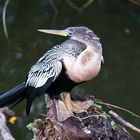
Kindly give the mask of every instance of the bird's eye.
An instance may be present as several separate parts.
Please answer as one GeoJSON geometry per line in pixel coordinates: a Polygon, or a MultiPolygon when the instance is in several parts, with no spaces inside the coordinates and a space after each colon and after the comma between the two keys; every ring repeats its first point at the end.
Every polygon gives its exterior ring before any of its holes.
{"type": "Polygon", "coordinates": [[[73,36],[73,33],[70,31],[68,31],[68,35],[71,36],[73,36]]]}

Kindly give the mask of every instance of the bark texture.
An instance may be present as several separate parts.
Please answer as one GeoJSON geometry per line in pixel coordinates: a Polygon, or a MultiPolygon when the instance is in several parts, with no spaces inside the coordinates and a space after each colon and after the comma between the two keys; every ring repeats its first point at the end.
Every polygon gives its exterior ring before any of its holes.
{"type": "Polygon", "coordinates": [[[126,130],[121,124],[117,124],[108,114],[103,111],[99,105],[95,104],[86,111],[86,112],[75,114],[64,121],[63,122],[59,122],[56,116],[56,111],[55,107],[56,106],[51,103],[53,101],[47,102],[47,107],[46,116],[43,120],[39,119],[35,120],[33,124],[34,139],[37,140],[133,140],[133,138],[126,130]]]}

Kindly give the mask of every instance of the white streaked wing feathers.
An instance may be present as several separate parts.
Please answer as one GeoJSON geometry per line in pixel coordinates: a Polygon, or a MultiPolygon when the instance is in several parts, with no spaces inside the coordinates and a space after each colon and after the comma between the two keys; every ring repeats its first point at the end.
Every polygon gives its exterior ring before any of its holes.
{"type": "Polygon", "coordinates": [[[36,88],[43,86],[48,80],[49,78],[53,78],[53,81],[58,77],[62,69],[62,63],[59,61],[50,61],[52,62],[48,62],[44,64],[45,63],[41,63],[37,65],[34,65],[29,72],[28,78],[26,82],[26,85],[32,86],[36,88]]]}

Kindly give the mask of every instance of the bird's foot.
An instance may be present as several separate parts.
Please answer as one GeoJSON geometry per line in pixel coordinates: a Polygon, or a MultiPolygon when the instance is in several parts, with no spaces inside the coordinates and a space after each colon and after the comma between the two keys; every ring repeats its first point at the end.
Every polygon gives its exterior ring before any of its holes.
{"type": "Polygon", "coordinates": [[[58,122],[62,122],[66,120],[66,119],[71,117],[72,115],[73,117],[73,113],[67,109],[63,101],[58,99],[52,99],[54,100],[50,99],[51,98],[47,95],[45,96],[45,100],[47,107],[47,117],[58,121],[58,122]]]}
{"type": "Polygon", "coordinates": [[[61,95],[62,100],[64,103],[68,111],[76,113],[79,113],[86,112],[88,108],[92,106],[93,105],[93,101],[92,100],[80,101],[72,101],[70,95],[70,93],[65,92],[64,91],[61,95]]]}
{"type": "Polygon", "coordinates": [[[71,100],[70,93],[64,92],[61,94],[61,100],[58,100],[54,99],[53,101],[55,105],[56,111],[56,117],[59,122],[62,122],[71,117],[75,115],[72,113],[79,113],[86,112],[88,108],[92,106],[93,105],[93,101],[92,100],[80,101],[76,101],[78,100],[73,101],[71,100]]]}
{"type": "Polygon", "coordinates": [[[74,115],[73,114],[73,113],[67,109],[63,101],[59,100],[54,100],[55,105],[56,107],[56,111],[57,119],[59,122],[63,122],[64,121],[74,115]]]}

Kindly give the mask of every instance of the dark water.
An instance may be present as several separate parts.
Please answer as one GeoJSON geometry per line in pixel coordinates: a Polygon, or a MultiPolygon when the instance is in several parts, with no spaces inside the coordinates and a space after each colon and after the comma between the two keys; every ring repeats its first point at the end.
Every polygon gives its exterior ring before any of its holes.
{"type": "MultiPolygon", "coordinates": [[[[0,18],[0,83],[0,92],[4,92],[19,83],[25,80],[26,75],[32,64],[33,64],[50,48],[55,44],[61,43],[65,39],[61,37],[48,35],[37,32],[37,28],[48,28],[63,29],[69,26],[76,26],[83,25],[93,29],[96,34],[100,37],[103,45],[103,50],[105,63],[99,76],[95,79],[76,88],[80,92],[91,93],[101,100],[126,108],[140,115],[140,74],[140,7],[134,6],[126,2],[122,2],[118,0],[96,0],[87,8],[80,12],[69,6],[66,0],[62,0],[54,1],[57,10],[54,11],[49,1],[45,0],[38,0],[30,1],[26,0],[22,1],[14,0],[15,1],[10,1],[7,12],[7,26],[9,34],[10,42],[8,43],[5,38],[2,27],[2,22],[0,18]]],[[[39,112],[43,114],[43,100],[37,100],[34,105],[30,117],[26,117],[24,108],[26,103],[24,102],[14,108],[18,117],[17,125],[10,125],[10,129],[17,140],[26,140],[32,138],[32,133],[26,129],[26,125],[38,116],[39,112]]],[[[114,110],[118,113],[138,127],[140,127],[140,120],[119,110],[114,110]]],[[[4,0],[0,0],[0,17],[2,14],[2,9],[4,4],[4,0]]],[[[139,140],[140,136],[134,132],[130,131],[135,138],[139,140]]],[[[86,0],[80,1],[76,0],[77,4],[80,7],[86,0]]]]}

